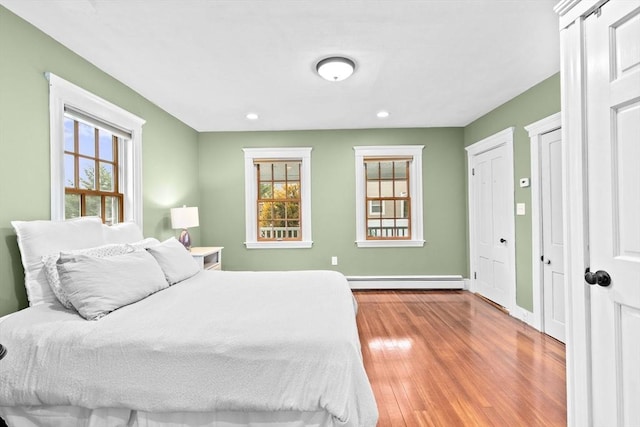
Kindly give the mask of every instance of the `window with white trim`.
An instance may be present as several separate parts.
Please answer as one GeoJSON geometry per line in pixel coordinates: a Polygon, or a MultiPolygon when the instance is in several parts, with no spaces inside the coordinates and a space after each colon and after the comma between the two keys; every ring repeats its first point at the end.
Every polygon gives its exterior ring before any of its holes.
{"type": "Polygon", "coordinates": [[[246,247],[250,249],[259,248],[310,248],[312,244],[311,231],[310,162],[311,148],[304,147],[300,148],[243,148],[245,160],[245,183],[246,247]]]}
{"type": "Polygon", "coordinates": [[[356,243],[358,247],[410,247],[423,246],[422,179],[422,146],[372,146],[354,147],[355,155],[356,185],[356,243]]]}
{"type": "Polygon", "coordinates": [[[93,94],[51,73],[46,73],[50,88],[51,220],[61,220],[78,216],[100,216],[107,225],[125,221],[134,221],[142,228],[142,127],[144,120],[93,94]]]}

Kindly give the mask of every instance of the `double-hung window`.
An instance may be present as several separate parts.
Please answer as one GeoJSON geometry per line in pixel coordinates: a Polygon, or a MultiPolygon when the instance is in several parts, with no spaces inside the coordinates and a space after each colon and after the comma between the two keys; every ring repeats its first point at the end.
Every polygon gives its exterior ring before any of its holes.
{"type": "Polygon", "coordinates": [[[244,152],[245,156],[245,200],[246,222],[246,248],[306,248],[311,247],[310,158],[311,148],[245,148],[244,152]]]}
{"type": "Polygon", "coordinates": [[[101,98],[51,73],[47,73],[50,87],[51,169],[51,219],[59,220],[82,216],[99,216],[105,224],[114,224],[125,221],[133,221],[142,227],[142,127],[144,120],[101,98]]]}
{"type": "Polygon", "coordinates": [[[356,162],[356,242],[358,247],[423,246],[422,199],[422,146],[372,146],[368,147],[354,147],[356,162]]]}
{"type": "Polygon", "coordinates": [[[100,216],[105,224],[111,225],[122,221],[123,215],[123,194],[120,190],[119,169],[120,171],[119,150],[124,138],[117,136],[116,132],[106,130],[105,124],[89,119],[67,107],[64,119],[64,133],[65,219],[83,216],[100,216]]]}

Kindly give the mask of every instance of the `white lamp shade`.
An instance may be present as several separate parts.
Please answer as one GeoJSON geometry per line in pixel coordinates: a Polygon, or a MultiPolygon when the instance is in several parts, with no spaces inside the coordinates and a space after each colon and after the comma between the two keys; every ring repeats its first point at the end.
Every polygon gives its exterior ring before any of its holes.
{"type": "Polygon", "coordinates": [[[191,227],[195,227],[199,226],[199,222],[198,207],[182,207],[178,208],[173,208],[170,210],[171,216],[171,225],[173,229],[186,229],[191,227]]]}

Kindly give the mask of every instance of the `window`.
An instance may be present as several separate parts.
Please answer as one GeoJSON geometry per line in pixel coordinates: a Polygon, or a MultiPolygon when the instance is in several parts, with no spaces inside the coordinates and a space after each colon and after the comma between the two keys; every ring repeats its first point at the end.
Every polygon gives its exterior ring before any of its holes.
{"type": "Polygon", "coordinates": [[[312,246],[311,233],[310,170],[310,158],[311,148],[245,148],[244,152],[245,158],[245,178],[246,248],[308,248],[312,246]]]}
{"type": "Polygon", "coordinates": [[[355,147],[356,191],[356,242],[358,247],[378,247],[423,246],[422,197],[422,146],[372,146],[370,147],[355,147]]]}
{"type": "Polygon", "coordinates": [[[118,177],[119,165],[118,153],[121,139],[109,132],[77,119],[71,114],[65,114],[64,123],[64,142],[65,206],[65,219],[81,216],[98,216],[103,219],[104,223],[109,225],[120,222],[123,217],[123,195],[119,190],[119,181],[118,177]]]}
{"type": "Polygon", "coordinates": [[[294,160],[264,161],[254,161],[258,182],[257,209],[257,231],[258,241],[301,240],[302,236],[300,222],[301,203],[300,194],[300,173],[301,161],[294,160]]]}
{"type": "Polygon", "coordinates": [[[125,221],[134,221],[142,228],[142,127],[144,120],[82,89],[51,73],[46,73],[50,87],[51,167],[51,219],[58,220],[80,216],[99,215],[107,225],[125,221]]]}

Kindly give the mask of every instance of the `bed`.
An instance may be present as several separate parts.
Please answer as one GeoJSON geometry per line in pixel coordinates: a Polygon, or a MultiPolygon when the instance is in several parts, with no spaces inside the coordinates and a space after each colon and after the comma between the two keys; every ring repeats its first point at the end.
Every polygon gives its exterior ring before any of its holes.
{"type": "MultiPolygon", "coordinates": [[[[74,300],[78,309],[66,308],[59,300],[48,298],[0,319],[0,340],[8,352],[0,362],[0,414],[10,426],[142,426],[153,427],[186,426],[375,426],[377,419],[377,408],[361,358],[353,299],[344,275],[330,271],[242,272],[197,270],[194,274],[114,309],[109,298],[97,304],[107,311],[92,317],[96,313],[74,300]]],[[[29,254],[28,235],[43,235],[18,230],[30,301],[47,290],[29,290],[32,280],[44,276],[43,253],[66,251],[78,250],[78,242],[50,242],[37,249],[38,254],[29,254]]],[[[127,293],[110,282],[125,283],[124,273],[110,263],[109,291],[116,286],[115,299],[127,293]]],[[[84,292],[83,288],[68,290],[71,299],[84,292]]],[[[122,239],[128,245],[142,236],[136,234],[122,239]]],[[[129,253],[105,258],[109,261],[131,257],[129,253]]],[[[137,256],[147,256],[149,248],[136,248],[137,256]]],[[[169,282],[172,275],[180,272],[178,268],[162,276],[169,282]]],[[[76,263],[83,264],[87,255],[76,255],[76,263]]],[[[95,242],[84,242],[79,245],[89,250],[95,242]]],[[[59,267],[61,283],[69,279],[59,267]]],[[[145,276],[153,276],[152,267],[146,266],[145,276]]],[[[155,258],[162,265],[162,256],[155,258]]]]}

